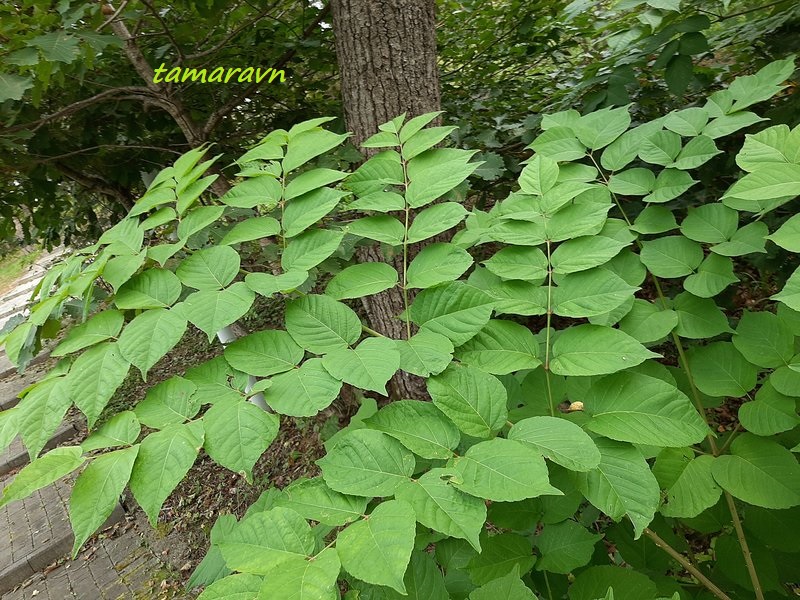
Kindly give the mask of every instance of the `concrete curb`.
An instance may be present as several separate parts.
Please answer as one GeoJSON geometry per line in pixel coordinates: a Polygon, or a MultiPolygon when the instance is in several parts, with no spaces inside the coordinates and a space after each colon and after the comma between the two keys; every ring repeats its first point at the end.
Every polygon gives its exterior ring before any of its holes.
{"type": "MultiPolygon", "coordinates": [[[[27,451],[22,444],[18,437],[9,447],[9,448],[0,458],[0,476],[4,475],[13,470],[29,463],[30,459],[27,451]]],[[[49,450],[70,439],[78,433],[75,427],[71,424],[67,423],[63,423],[56,431],[43,449],[45,451],[49,450]]]]}

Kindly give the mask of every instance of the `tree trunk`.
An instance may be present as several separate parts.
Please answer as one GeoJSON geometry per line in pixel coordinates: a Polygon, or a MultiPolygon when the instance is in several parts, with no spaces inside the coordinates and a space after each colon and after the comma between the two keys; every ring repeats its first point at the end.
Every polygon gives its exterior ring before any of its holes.
{"type": "MultiPolygon", "coordinates": [[[[435,9],[434,0],[331,0],[337,58],[339,67],[346,126],[354,135],[352,142],[358,146],[368,137],[378,131],[378,126],[405,112],[410,117],[440,109],[440,93],[436,50],[435,9]]],[[[379,332],[395,339],[406,338],[405,325],[395,317],[404,309],[402,291],[395,288],[381,294],[362,299],[371,326],[379,332]]],[[[390,392],[393,398],[428,398],[423,379],[399,371],[390,383],[390,392]]],[[[359,248],[358,257],[361,262],[383,261],[380,251],[373,246],[359,248]]],[[[394,264],[402,269],[402,262],[394,264]]]]}
{"type": "Polygon", "coordinates": [[[354,134],[353,142],[358,146],[365,139],[377,131],[377,126],[404,112],[410,117],[440,109],[440,92],[436,52],[435,7],[433,0],[332,0],[332,13],[346,124],[354,134]]]}

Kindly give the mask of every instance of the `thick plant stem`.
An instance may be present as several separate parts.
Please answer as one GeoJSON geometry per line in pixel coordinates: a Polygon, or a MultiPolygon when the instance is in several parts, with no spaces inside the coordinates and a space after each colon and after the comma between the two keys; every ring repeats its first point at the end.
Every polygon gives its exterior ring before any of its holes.
{"type": "Polygon", "coordinates": [[[764,596],[751,554],[733,498],[729,492],[723,491],[731,514],[734,527],[742,552],[745,563],[755,594],[756,600],[764,600],[764,596]]]}
{"type": "Polygon", "coordinates": [[[707,589],[716,597],[722,600],[731,600],[730,596],[725,593],[711,581],[683,555],[673,548],[656,533],[649,528],[645,528],[644,532],[656,545],[667,553],[692,575],[707,589]]]}
{"type": "MultiPolygon", "coordinates": [[[[408,259],[408,234],[409,228],[410,208],[404,194],[405,210],[403,246],[403,262],[402,285],[402,289],[404,309],[404,314],[406,326],[406,339],[411,339],[411,331],[410,316],[408,312],[409,308],[409,303],[407,281],[408,259]]],[[[407,172],[407,164],[404,159],[402,163],[404,179],[404,184],[405,192],[407,193],[409,182],[407,172]]]]}
{"type": "Polygon", "coordinates": [[[550,345],[552,308],[552,276],[551,253],[551,244],[550,240],[546,240],[548,277],[547,300],[546,327],[546,343],[544,368],[548,399],[548,403],[551,416],[555,416],[555,405],[554,407],[550,378],[550,345]]]}
{"type": "MultiPolygon", "coordinates": [[[[731,513],[732,519],[742,553],[756,596],[756,600],[763,600],[763,594],[758,577],[735,504],[731,495],[726,490],[724,493],[731,513]]],[[[708,418],[701,401],[699,392],[695,384],[692,372],[679,335],[673,330],[672,338],[678,353],[680,366],[686,374],[692,393],[694,405],[708,428],[709,425],[708,418]]],[[[718,457],[727,446],[727,442],[720,450],[710,429],[706,436],[714,457],[718,457]]],[[[657,292],[660,301],[663,307],[667,307],[666,298],[657,277],[651,273],[651,277],[657,292]]],[[[631,222],[625,212],[616,196],[612,193],[613,198],[627,224],[631,226],[631,222]]],[[[609,181],[591,154],[589,156],[605,183],[609,181]]],[[[671,554],[667,548],[656,543],[671,554]]],[[[642,243],[637,242],[640,248],[642,243]]],[[[723,595],[718,597],[729,598],[723,595]]],[[[733,434],[728,441],[732,440],[733,434]]]]}

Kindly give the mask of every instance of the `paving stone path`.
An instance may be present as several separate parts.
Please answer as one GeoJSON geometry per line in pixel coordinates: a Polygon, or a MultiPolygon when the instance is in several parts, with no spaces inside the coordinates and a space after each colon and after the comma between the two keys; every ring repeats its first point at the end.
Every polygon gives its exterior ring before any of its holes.
{"type": "MultiPolygon", "coordinates": [[[[106,530],[87,543],[75,561],[68,558],[74,539],[67,514],[72,480],[68,477],[36,492],[30,497],[7,505],[0,509],[0,600],[153,600],[157,598],[188,598],[193,596],[172,593],[162,596],[156,587],[166,574],[176,570],[170,559],[180,560],[180,540],[157,540],[138,510],[128,513],[119,504],[106,524],[106,530]]],[[[19,393],[37,380],[49,368],[45,355],[20,376],[8,360],[4,352],[0,350],[0,410],[7,410],[16,405],[19,393]]],[[[0,328],[6,319],[25,310],[25,302],[45,271],[40,264],[53,258],[49,255],[42,258],[21,280],[16,289],[0,300],[0,328]]],[[[0,453],[0,491],[13,480],[16,473],[30,461],[22,441],[18,438],[0,453]]],[[[64,422],[48,443],[47,450],[61,444],[78,444],[85,427],[80,422],[64,422]]]]}

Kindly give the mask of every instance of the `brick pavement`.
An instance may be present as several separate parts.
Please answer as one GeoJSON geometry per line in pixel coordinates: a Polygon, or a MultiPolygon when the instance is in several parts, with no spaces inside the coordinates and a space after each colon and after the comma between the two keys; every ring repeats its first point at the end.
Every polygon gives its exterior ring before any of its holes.
{"type": "MultiPolygon", "coordinates": [[[[119,504],[106,525],[116,524],[112,529],[90,540],[76,560],[68,559],[74,537],[67,517],[71,481],[68,477],[38,491],[28,498],[8,504],[0,510],[0,541],[5,537],[6,543],[0,542],[0,600],[154,600],[158,598],[189,598],[194,596],[171,592],[167,597],[154,590],[152,580],[170,579],[177,570],[177,564],[168,565],[164,559],[178,561],[185,550],[180,541],[171,535],[158,541],[139,509],[127,516],[119,504]]],[[[16,406],[19,393],[39,378],[56,360],[49,360],[46,352],[40,353],[22,375],[18,374],[0,348],[0,411],[16,406]]],[[[40,269],[18,282],[18,289],[0,300],[0,323],[23,308],[31,289],[44,272],[40,269]]],[[[0,449],[0,491],[12,480],[17,469],[28,462],[27,452],[18,438],[6,449],[0,449]]],[[[47,445],[48,449],[74,439],[84,428],[78,424],[64,422],[47,445]]]]}

